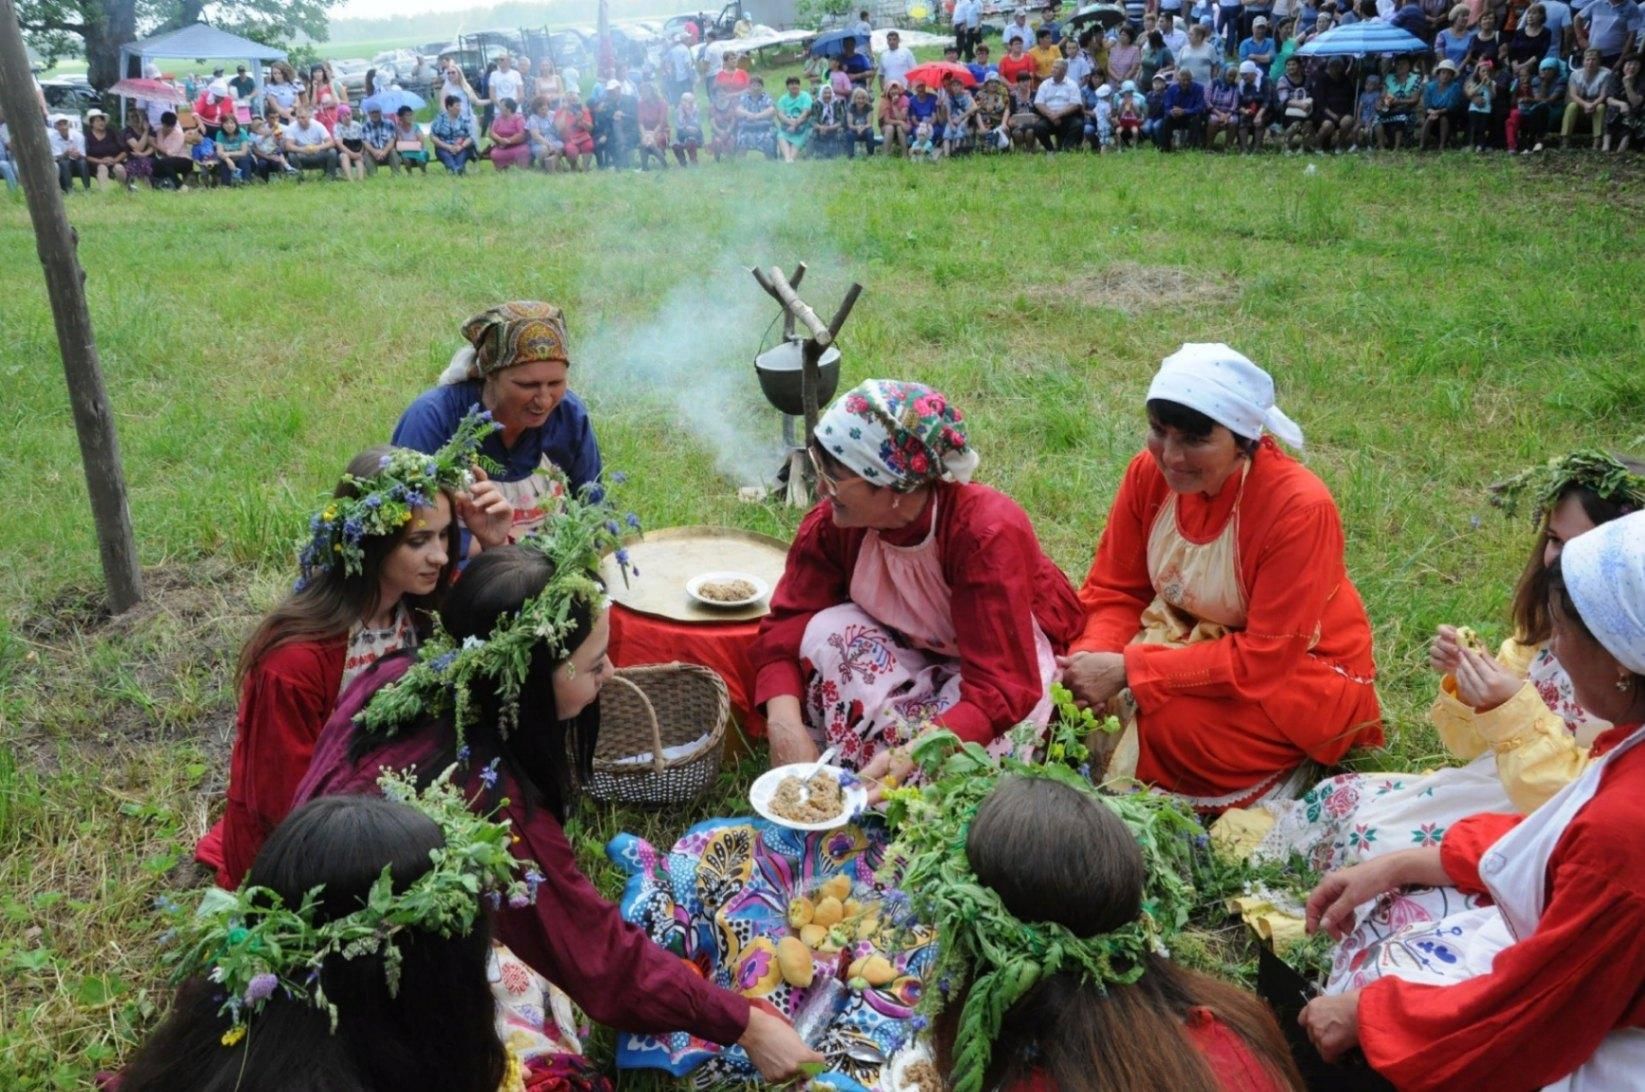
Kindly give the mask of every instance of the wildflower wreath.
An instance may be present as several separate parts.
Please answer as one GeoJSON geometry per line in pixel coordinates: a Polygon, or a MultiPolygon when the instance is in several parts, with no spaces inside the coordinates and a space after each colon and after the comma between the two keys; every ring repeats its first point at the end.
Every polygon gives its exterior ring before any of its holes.
{"type": "Polygon", "coordinates": [[[518,724],[520,692],[529,674],[534,649],[542,642],[559,658],[571,654],[564,641],[575,625],[574,608],[581,602],[602,610],[607,601],[599,567],[605,553],[613,551],[626,582],[633,569],[621,544],[626,533],[639,530],[641,521],[631,512],[620,525],[591,482],[575,497],[556,498],[557,508],[540,527],[517,543],[520,547],[538,551],[553,562],[553,574],[547,585],[511,618],[502,618],[488,637],[467,636],[460,644],[436,620],[432,634],[419,648],[417,661],[397,680],[378,691],[355,719],[364,729],[390,733],[424,715],[451,715],[459,746],[477,714],[472,701],[472,684],[481,677],[492,681],[502,699],[498,728],[505,735],[518,724]]]}
{"type": "Polygon", "coordinates": [[[1574,487],[1586,487],[1602,499],[1637,510],[1645,509],[1645,476],[1638,475],[1613,456],[1601,451],[1589,449],[1550,459],[1546,464],[1529,468],[1503,482],[1490,486],[1492,503],[1512,516],[1529,499],[1535,523],[1539,526],[1556,504],[1563,493],[1574,487]]]}
{"type": "Polygon", "coordinates": [[[395,534],[413,517],[414,510],[432,505],[440,491],[466,491],[473,486],[472,468],[478,464],[495,471],[496,465],[478,454],[480,445],[498,427],[489,412],[473,406],[449,441],[432,455],[397,447],[380,459],[378,472],[368,478],[348,477],[357,492],[351,497],[329,497],[309,522],[310,538],[299,541],[300,588],[317,575],[341,563],[347,575],[358,575],[363,569],[365,537],[395,534]]]}
{"type": "Polygon", "coordinates": [[[319,976],[327,959],[380,955],[390,995],[397,993],[402,959],[399,943],[406,932],[431,932],[447,937],[466,935],[474,926],[482,893],[519,907],[531,904],[543,877],[534,870],[522,878],[516,874],[521,865],[509,850],[511,835],[507,820],[494,821],[475,814],[451,779],[451,767],[420,792],[414,785],[415,770],[384,772],[378,782],[386,796],[416,808],[440,826],[444,845],[430,851],[432,867],[398,895],[386,864],[359,910],[322,923],[315,920],[323,887],[308,891],[294,907],[269,888],[249,885],[233,892],[211,887],[192,915],[170,901],[161,905],[173,918],[175,938],[171,959],[176,981],[205,973],[226,995],[221,1008],[233,1021],[221,1040],[228,1047],[245,1037],[249,1021],[278,990],[328,1013],[334,1033],[339,1014],[324,992],[319,976]]]}
{"type": "Polygon", "coordinates": [[[970,982],[956,1037],[952,1087],[955,1092],[981,1092],[994,1041],[1007,1011],[1039,981],[1059,973],[1077,971],[1096,985],[1133,983],[1144,973],[1146,953],[1168,954],[1167,942],[1184,928],[1196,898],[1191,881],[1193,846],[1203,839],[1203,831],[1191,813],[1169,797],[1151,793],[1114,795],[1097,791],[1079,768],[1089,755],[1074,724],[1054,722],[1046,764],[994,758],[976,743],[963,743],[947,730],[925,734],[911,749],[911,756],[924,775],[923,784],[887,790],[887,819],[896,835],[886,857],[886,872],[909,895],[916,917],[936,927],[940,953],[930,978],[940,983],[921,1000],[927,1015],[935,1015],[958,988],[970,982]],[[1010,775],[1047,778],[1092,796],[1115,811],[1139,841],[1148,871],[1141,917],[1119,929],[1095,937],[1079,937],[1058,923],[1021,921],[1008,911],[998,893],[978,882],[965,850],[971,822],[1001,778],[1010,775]]]}

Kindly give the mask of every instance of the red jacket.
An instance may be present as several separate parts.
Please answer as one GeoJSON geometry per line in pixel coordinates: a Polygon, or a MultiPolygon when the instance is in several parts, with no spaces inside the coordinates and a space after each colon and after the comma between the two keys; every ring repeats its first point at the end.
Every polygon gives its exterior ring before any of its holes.
{"type": "MultiPolygon", "coordinates": [[[[961,647],[961,697],[937,722],[965,739],[986,743],[1023,720],[1044,696],[1031,625],[1036,621],[1058,653],[1064,652],[1083,626],[1083,611],[1070,581],[1040,547],[1029,518],[1012,499],[986,485],[941,484],[937,488],[937,545],[952,598],[952,616],[961,647]]],[[[850,580],[867,530],[836,528],[826,501],[809,512],[797,534],[751,655],[756,672],[755,703],[762,706],[775,696],[801,696],[804,686],[798,654],[806,627],[817,612],[849,601],[850,580]]],[[[931,505],[909,526],[881,536],[887,544],[907,546],[921,541],[931,529],[931,505]]]]}

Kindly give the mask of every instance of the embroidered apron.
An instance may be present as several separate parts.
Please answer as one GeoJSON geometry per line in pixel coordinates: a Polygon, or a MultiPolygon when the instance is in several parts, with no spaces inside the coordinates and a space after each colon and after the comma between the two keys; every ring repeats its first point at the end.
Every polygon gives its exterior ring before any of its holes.
{"type": "MultiPolygon", "coordinates": [[[[1636,731],[1602,759],[1594,762],[1576,779],[1499,840],[1483,855],[1478,872],[1513,937],[1523,941],[1536,930],[1545,907],[1548,861],[1570,822],[1597,792],[1606,763],[1645,740],[1645,728],[1636,731]]],[[[1628,1092],[1639,1087],[1645,1068],[1645,1029],[1623,1028],[1611,1031],[1587,1062],[1567,1076],[1545,1088],[1558,1092],[1628,1092]]]]}
{"type": "MultiPolygon", "coordinates": [[[[960,701],[959,639],[952,615],[952,592],[945,578],[937,542],[938,499],[934,493],[930,531],[921,542],[905,547],[885,543],[878,532],[870,529],[862,544],[850,583],[850,602],[818,613],[807,627],[800,654],[810,673],[805,702],[808,722],[822,744],[838,746],[842,763],[860,769],[884,744],[900,742],[906,725],[934,718],[960,701]]],[[[1034,619],[1035,654],[1043,696],[1026,719],[1042,727],[1048,723],[1052,707],[1048,688],[1056,676],[1055,656],[1048,638],[1034,619]]],[[[1002,735],[990,749],[999,753],[1010,746],[1002,735]]]]}
{"type": "Polygon", "coordinates": [[[569,492],[568,479],[565,472],[544,455],[537,469],[525,477],[515,481],[495,481],[499,491],[514,509],[509,541],[516,542],[542,525],[550,511],[558,511],[569,492]]]}

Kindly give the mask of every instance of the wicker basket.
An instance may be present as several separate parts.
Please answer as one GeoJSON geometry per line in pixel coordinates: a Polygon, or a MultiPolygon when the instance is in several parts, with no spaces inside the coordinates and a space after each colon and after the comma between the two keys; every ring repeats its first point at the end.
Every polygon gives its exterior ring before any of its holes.
{"type": "Polygon", "coordinates": [[[603,802],[661,806],[695,801],[712,785],[719,770],[730,705],[725,683],[714,670],[695,664],[669,663],[620,669],[602,692],[599,733],[588,794],[603,802]],[[664,749],[694,744],[687,752],[665,758],[664,749]],[[651,756],[648,762],[631,761],[642,754],[651,756]]]}

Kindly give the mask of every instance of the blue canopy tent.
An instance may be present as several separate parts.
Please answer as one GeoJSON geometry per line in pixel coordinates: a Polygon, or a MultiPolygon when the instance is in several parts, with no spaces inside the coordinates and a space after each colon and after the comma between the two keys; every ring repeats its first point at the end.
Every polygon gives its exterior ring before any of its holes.
{"type": "MultiPolygon", "coordinates": [[[[141,77],[143,64],[153,58],[192,58],[200,61],[217,60],[247,61],[255,83],[254,102],[262,89],[262,62],[284,60],[287,56],[286,52],[221,30],[204,23],[195,23],[186,27],[122,46],[120,52],[120,70],[122,78],[141,77]]],[[[120,109],[122,118],[125,112],[125,103],[123,95],[120,109]]]]}
{"type": "Polygon", "coordinates": [[[1404,30],[1382,21],[1353,23],[1332,28],[1297,49],[1295,55],[1302,57],[1360,57],[1368,55],[1409,54],[1430,52],[1431,46],[1404,30]]]}

